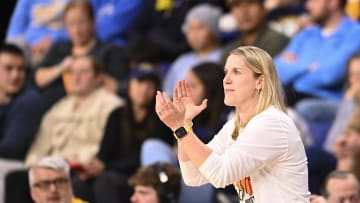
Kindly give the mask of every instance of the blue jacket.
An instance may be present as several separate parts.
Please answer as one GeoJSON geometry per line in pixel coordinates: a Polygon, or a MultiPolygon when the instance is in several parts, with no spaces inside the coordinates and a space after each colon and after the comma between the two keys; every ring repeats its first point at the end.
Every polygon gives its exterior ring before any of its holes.
{"type": "Polygon", "coordinates": [[[36,133],[40,124],[42,115],[43,115],[44,111],[43,105],[41,97],[33,88],[27,87],[22,90],[19,94],[14,97],[8,105],[2,106],[0,104],[0,158],[23,160],[29,147],[33,141],[36,133]]]}
{"type": "Polygon", "coordinates": [[[98,37],[101,41],[106,42],[112,43],[118,45],[124,45],[125,43],[124,35],[127,30],[137,15],[140,9],[141,4],[143,0],[92,0],[93,5],[96,16],[96,31],[98,37]]]}
{"type": "Polygon", "coordinates": [[[9,40],[24,38],[27,44],[32,45],[36,43],[42,39],[46,36],[52,37],[53,42],[62,41],[68,38],[68,36],[64,28],[63,21],[63,8],[69,0],[18,0],[9,24],[6,38],[9,40]]]}
{"type": "Polygon", "coordinates": [[[278,56],[274,60],[278,74],[283,85],[293,84],[294,89],[299,92],[326,99],[341,100],[343,85],[346,75],[346,66],[348,58],[355,52],[360,49],[360,25],[356,22],[345,16],[336,30],[336,31],[329,35],[323,35],[320,26],[313,26],[305,29],[293,37],[290,43],[284,51],[278,56]],[[291,53],[296,55],[297,60],[292,62],[286,61],[280,57],[284,53],[291,53]],[[311,64],[316,64],[317,68],[312,71],[307,70],[311,64]]]}

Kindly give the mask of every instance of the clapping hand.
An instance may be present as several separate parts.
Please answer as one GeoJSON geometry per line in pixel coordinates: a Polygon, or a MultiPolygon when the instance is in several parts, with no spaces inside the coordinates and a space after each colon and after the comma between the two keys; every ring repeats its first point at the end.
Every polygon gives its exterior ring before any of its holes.
{"type": "Polygon", "coordinates": [[[174,131],[182,125],[190,123],[194,117],[195,117],[206,108],[207,104],[206,98],[200,105],[196,105],[193,100],[191,96],[191,90],[188,84],[182,79],[174,89],[173,93],[174,97],[172,102],[170,98],[166,93],[157,92],[156,99],[156,104],[155,108],[156,112],[160,119],[162,121],[170,128],[174,131]]]}

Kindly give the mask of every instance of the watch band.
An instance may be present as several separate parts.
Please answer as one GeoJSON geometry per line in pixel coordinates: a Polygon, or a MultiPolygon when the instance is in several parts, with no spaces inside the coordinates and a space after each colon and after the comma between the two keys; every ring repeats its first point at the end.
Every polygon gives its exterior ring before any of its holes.
{"type": "Polygon", "coordinates": [[[181,139],[181,138],[186,136],[191,129],[193,127],[189,125],[185,125],[183,126],[182,126],[177,129],[173,132],[173,134],[176,139],[177,140],[181,139]]]}

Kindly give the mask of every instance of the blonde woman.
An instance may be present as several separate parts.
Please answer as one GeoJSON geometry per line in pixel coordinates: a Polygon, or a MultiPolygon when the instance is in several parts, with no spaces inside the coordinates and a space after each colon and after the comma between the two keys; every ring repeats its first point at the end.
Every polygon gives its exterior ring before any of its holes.
{"type": "Polygon", "coordinates": [[[303,144],[294,123],[285,112],[282,89],[270,55],[261,49],[249,46],[244,46],[233,50],[228,57],[225,66],[225,76],[223,80],[225,97],[224,101],[226,105],[236,107],[236,113],[235,118],[229,120],[207,146],[201,142],[191,129],[192,121],[207,105],[206,98],[199,106],[195,105],[191,97],[191,90],[185,81],[180,81],[174,91],[173,101],[164,93],[158,92],[156,100],[156,111],[161,120],[174,131],[174,135],[178,141],[178,156],[183,177],[186,184],[194,186],[210,183],[217,187],[223,187],[233,183],[239,195],[239,202],[253,202],[260,203],[271,202],[284,203],[309,202],[307,162],[303,144]]]}

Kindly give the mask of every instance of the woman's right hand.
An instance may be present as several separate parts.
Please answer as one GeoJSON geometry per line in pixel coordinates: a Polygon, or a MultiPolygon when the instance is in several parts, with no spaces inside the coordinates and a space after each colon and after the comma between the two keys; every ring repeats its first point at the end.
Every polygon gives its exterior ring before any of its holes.
{"type": "Polygon", "coordinates": [[[195,105],[194,100],[191,96],[191,89],[188,84],[185,80],[181,80],[180,82],[179,80],[177,87],[175,88],[173,93],[174,97],[174,104],[176,105],[180,105],[180,104],[185,106],[185,113],[184,122],[186,123],[190,122],[207,107],[207,99],[204,99],[200,105],[195,105]]]}
{"type": "Polygon", "coordinates": [[[185,124],[189,124],[195,116],[205,109],[207,104],[207,100],[204,100],[200,106],[196,105],[193,100],[191,96],[190,89],[188,85],[184,80],[178,82],[177,88],[174,88],[174,97],[172,102],[169,97],[166,93],[158,92],[156,96],[156,104],[155,109],[161,121],[170,128],[174,131],[185,124]]]}

